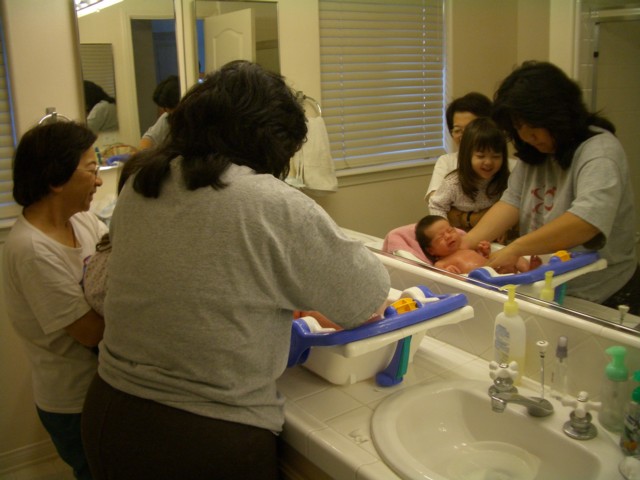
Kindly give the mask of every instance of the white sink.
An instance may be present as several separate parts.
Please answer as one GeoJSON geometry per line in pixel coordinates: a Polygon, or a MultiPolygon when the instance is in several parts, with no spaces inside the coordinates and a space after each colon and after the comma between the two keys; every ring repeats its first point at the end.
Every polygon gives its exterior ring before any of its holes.
{"type": "MultiPolygon", "coordinates": [[[[404,479],[459,480],[610,480],[622,478],[618,471],[618,465],[623,456],[611,437],[598,425],[598,436],[592,440],[582,441],[571,439],[563,433],[562,426],[569,418],[570,409],[552,400],[555,411],[551,416],[540,418],[529,417],[524,406],[509,404],[503,413],[493,413],[487,391],[491,381],[484,382],[465,380],[457,380],[414,386],[401,391],[384,400],[375,410],[372,419],[372,436],[378,453],[388,466],[404,479]]],[[[540,396],[535,393],[519,387],[520,393],[527,396],[540,396]]]]}

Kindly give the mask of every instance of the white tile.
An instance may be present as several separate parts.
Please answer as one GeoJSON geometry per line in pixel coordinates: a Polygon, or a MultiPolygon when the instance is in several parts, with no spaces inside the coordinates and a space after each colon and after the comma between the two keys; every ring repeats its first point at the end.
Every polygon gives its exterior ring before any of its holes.
{"type": "Polygon", "coordinates": [[[345,437],[347,440],[352,442],[360,448],[377,457],[378,455],[372,440],[370,426],[371,418],[373,414],[373,410],[366,405],[346,414],[339,416],[327,422],[328,426],[345,437]]]}
{"type": "Polygon", "coordinates": [[[400,479],[383,461],[378,461],[374,463],[362,466],[358,470],[356,476],[357,480],[389,480],[400,479]]]}
{"type": "Polygon", "coordinates": [[[309,459],[325,471],[329,475],[333,478],[344,480],[356,479],[356,473],[360,467],[377,462],[379,459],[350,442],[337,432],[330,429],[326,429],[312,433],[309,438],[309,459]]]}
{"type": "Polygon", "coordinates": [[[352,397],[346,394],[340,390],[335,388],[331,388],[301,399],[296,402],[301,408],[316,418],[321,421],[325,421],[357,408],[362,405],[352,397]]]}
{"type": "Polygon", "coordinates": [[[278,391],[288,399],[295,400],[317,393],[330,387],[326,381],[301,366],[288,368],[278,380],[277,385],[278,391]]]}
{"type": "Polygon", "coordinates": [[[294,402],[288,401],[285,405],[284,409],[285,417],[285,422],[281,437],[288,443],[294,447],[305,456],[308,452],[308,435],[315,431],[327,428],[327,425],[305,411],[294,402]]]}

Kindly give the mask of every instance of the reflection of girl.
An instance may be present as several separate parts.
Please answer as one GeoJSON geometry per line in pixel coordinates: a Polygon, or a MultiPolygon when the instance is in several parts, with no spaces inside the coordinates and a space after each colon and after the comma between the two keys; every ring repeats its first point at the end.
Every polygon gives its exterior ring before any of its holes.
{"type": "Polygon", "coordinates": [[[161,112],[160,116],[155,123],[144,133],[140,142],[140,148],[143,149],[151,148],[159,145],[166,139],[169,134],[169,129],[168,116],[176,107],[180,99],[180,89],[179,78],[175,75],[171,75],[158,84],[155,89],[153,95],[153,100],[161,112]]]}
{"type": "Polygon", "coordinates": [[[463,240],[468,248],[482,239],[493,239],[518,222],[522,236],[504,248],[492,254],[489,266],[499,269],[512,265],[520,255],[545,254],[568,249],[596,249],[609,265],[603,271],[588,273],[568,282],[568,294],[616,308],[620,303],[629,305],[632,313],[640,314],[640,274],[634,244],[635,214],[626,155],[620,143],[613,134],[614,128],[610,122],[596,114],[589,113],[583,101],[580,87],[556,66],[545,62],[526,62],[504,80],[495,95],[493,117],[509,134],[514,141],[517,156],[522,160],[510,177],[508,187],[500,201],[489,210],[474,229],[463,240]]]}
{"type": "Polygon", "coordinates": [[[483,211],[494,204],[506,188],[509,175],[506,140],[502,132],[490,118],[478,118],[467,125],[463,134],[458,155],[458,168],[446,176],[443,182],[429,200],[429,209],[431,214],[446,217],[451,208],[457,209],[460,213],[459,224],[468,230],[472,227],[470,215],[474,212],[483,211]]]}
{"type": "Polygon", "coordinates": [[[113,131],[118,129],[118,123],[117,112],[114,98],[110,96],[98,85],[90,81],[84,80],[84,87],[85,103],[87,119],[87,126],[96,133],[104,131],[113,131]]]}

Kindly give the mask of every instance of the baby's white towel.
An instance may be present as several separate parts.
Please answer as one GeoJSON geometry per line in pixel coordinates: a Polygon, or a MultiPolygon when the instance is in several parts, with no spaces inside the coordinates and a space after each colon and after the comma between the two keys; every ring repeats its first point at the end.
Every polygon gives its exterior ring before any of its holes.
{"type": "Polygon", "coordinates": [[[308,118],[308,127],[307,140],[291,160],[291,175],[286,181],[297,188],[303,188],[310,193],[337,192],[338,184],[334,164],[331,156],[328,136],[325,123],[321,116],[308,118]]]}

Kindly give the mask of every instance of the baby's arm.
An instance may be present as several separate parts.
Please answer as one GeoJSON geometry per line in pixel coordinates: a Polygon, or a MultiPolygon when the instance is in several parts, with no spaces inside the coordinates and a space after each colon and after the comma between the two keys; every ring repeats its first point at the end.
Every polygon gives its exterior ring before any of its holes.
{"type": "Polygon", "coordinates": [[[452,263],[450,263],[445,259],[443,259],[438,261],[433,265],[437,268],[439,268],[447,271],[452,273],[461,274],[462,272],[457,266],[452,263]]]}

